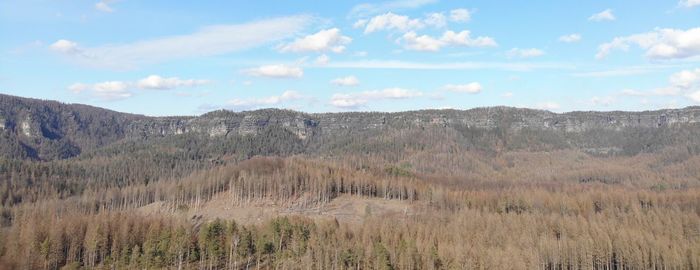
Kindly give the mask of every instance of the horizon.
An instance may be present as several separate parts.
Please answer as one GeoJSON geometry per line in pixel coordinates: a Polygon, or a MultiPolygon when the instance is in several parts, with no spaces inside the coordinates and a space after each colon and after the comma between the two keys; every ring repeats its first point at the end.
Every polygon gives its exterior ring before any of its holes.
{"type": "Polygon", "coordinates": [[[641,3],[629,0],[612,3],[579,3],[574,1],[533,3],[511,2],[507,5],[485,1],[462,3],[434,0],[398,0],[378,2],[352,1],[339,3],[215,2],[201,3],[141,2],[125,0],[82,1],[0,1],[0,35],[5,37],[0,45],[0,94],[94,106],[120,112],[150,116],[196,116],[216,110],[251,111],[267,108],[284,109],[307,113],[368,112],[395,112],[448,109],[463,110],[500,106],[543,110],[558,113],[584,111],[635,112],[686,108],[700,104],[700,2],[693,0],[676,0],[641,3]]]}
{"type": "Polygon", "coordinates": [[[0,95],[5,95],[11,97],[47,102],[57,102],[61,104],[69,106],[74,105],[85,106],[89,106],[94,108],[112,111],[118,113],[135,115],[153,118],[201,117],[207,114],[216,112],[245,113],[270,110],[286,111],[311,115],[322,114],[360,113],[383,113],[387,114],[406,113],[426,111],[453,111],[464,112],[473,110],[486,109],[502,108],[520,110],[529,110],[546,112],[560,115],[576,113],[639,113],[665,111],[687,110],[700,109],[700,105],[693,105],[675,108],[663,108],[648,110],[582,110],[564,111],[558,112],[550,110],[524,107],[520,107],[500,105],[465,108],[436,108],[417,109],[397,111],[365,111],[361,110],[343,111],[311,112],[289,108],[267,107],[262,107],[253,109],[236,111],[226,108],[221,108],[197,114],[187,115],[153,115],[143,114],[114,110],[108,108],[82,103],[69,103],[56,100],[34,98],[30,97],[17,96],[0,93],[0,95]]]}

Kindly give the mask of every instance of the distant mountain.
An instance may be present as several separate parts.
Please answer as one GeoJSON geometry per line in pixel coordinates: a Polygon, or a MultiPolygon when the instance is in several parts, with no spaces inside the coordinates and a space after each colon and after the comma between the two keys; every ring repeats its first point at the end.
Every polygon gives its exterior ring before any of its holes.
{"type": "Polygon", "coordinates": [[[487,151],[528,150],[545,150],[571,148],[597,154],[636,154],[642,152],[653,152],[666,146],[675,145],[698,149],[700,142],[700,107],[638,112],[574,112],[559,114],[547,111],[504,107],[479,108],[468,110],[426,110],[391,113],[367,112],[331,113],[311,114],[287,110],[269,109],[243,112],[215,111],[196,117],[151,117],[116,112],[91,106],[0,95],[0,156],[15,159],[53,160],[75,157],[87,152],[94,152],[124,142],[137,142],[145,145],[175,143],[168,139],[185,137],[208,145],[211,151],[221,150],[245,155],[306,153],[329,154],[340,152],[367,152],[376,151],[377,140],[388,140],[398,145],[434,148],[436,142],[449,142],[464,148],[487,151]]]}

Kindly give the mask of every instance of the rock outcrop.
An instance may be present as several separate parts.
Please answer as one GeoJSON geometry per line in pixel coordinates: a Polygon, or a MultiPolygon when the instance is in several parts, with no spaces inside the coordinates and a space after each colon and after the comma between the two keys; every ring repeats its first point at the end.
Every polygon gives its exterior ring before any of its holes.
{"type": "Polygon", "coordinates": [[[198,133],[207,134],[212,137],[232,135],[254,135],[266,127],[279,127],[289,131],[304,139],[313,134],[332,136],[337,132],[350,129],[357,130],[367,130],[387,128],[401,128],[435,126],[439,127],[464,126],[469,128],[486,129],[504,128],[517,131],[523,129],[537,129],[567,132],[581,132],[594,129],[621,130],[628,128],[657,128],[700,123],[700,107],[639,112],[574,112],[559,114],[546,111],[505,107],[492,107],[467,110],[429,110],[392,113],[364,112],[310,114],[285,110],[269,109],[237,113],[224,111],[220,111],[195,117],[148,118],[129,124],[128,134],[133,137],[146,136],[167,136],[188,133],[198,133]]]}
{"type": "MultiPolygon", "coordinates": [[[[573,112],[560,114],[547,111],[505,107],[478,108],[467,110],[425,110],[390,113],[372,112],[327,113],[311,114],[287,110],[269,109],[242,112],[216,111],[195,117],[150,117],[121,113],[83,105],[77,105],[0,95],[0,132],[4,134],[2,143],[22,143],[13,149],[27,149],[27,155],[39,159],[51,159],[75,156],[84,150],[99,148],[124,139],[138,140],[187,134],[196,134],[212,138],[255,136],[266,130],[279,129],[290,133],[300,140],[307,140],[320,137],[327,141],[339,136],[368,132],[423,128],[446,128],[480,130],[504,130],[513,135],[524,130],[547,131],[562,137],[590,132],[616,132],[621,133],[638,130],[663,130],[667,128],[698,128],[700,124],[700,107],[638,112],[573,112]]],[[[612,137],[607,144],[595,145],[589,142],[587,146],[597,150],[622,148],[619,141],[612,137]]],[[[11,157],[16,154],[0,153],[1,156],[11,157]]]]}

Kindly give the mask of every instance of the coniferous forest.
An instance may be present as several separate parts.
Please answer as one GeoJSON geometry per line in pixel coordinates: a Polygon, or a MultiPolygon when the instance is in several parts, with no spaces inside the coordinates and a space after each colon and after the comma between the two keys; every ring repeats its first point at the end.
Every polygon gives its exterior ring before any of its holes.
{"type": "Polygon", "coordinates": [[[196,117],[150,117],[119,113],[98,108],[1,95],[0,104],[0,269],[550,269],[700,269],[700,120],[699,107],[645,112],[580,112],[557,114],[544,111],[499,107],[468,110],[432,110],[396,113],[344,113],[310,114],[285,110],[263,110],[244,112],[215,111],[196,117]]]}

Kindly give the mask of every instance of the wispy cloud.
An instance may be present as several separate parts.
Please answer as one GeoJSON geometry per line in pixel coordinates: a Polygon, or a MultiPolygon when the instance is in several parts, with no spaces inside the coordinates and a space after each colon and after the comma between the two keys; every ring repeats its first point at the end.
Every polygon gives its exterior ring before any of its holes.
{"type": "Polygon", "coordinates": [[[571,34],[560,36],[558,40],[561,42],[568,43],[572,43],[579,42],[582,38],[582,36],[580,34],[576,33],[572,34],[571,34]]]}
{"type": "Polygon", "coordinates": [[[134,95],[133,89],[152,90],[170,90],[180,88],[189,88],[209,84],[210,80],[192,79],[181,79],[177,77],[162,77],[158,75],[151,75],[138,81],[108,81],[91,84],[83,83],[75,83],[67,87],[68,90],[76,94],[86,94],[91,97],[103,101],[112,101],[130,98],[134,95]]]}
{"type": "Polygon", "coordinates": [[[332,96],[329,104],[337,108],[350,109],[354,109],[362,107],[373,101],[397,99],[406,99],[424,96],[422,92],[414,90],[394,87],[396,88],[388,88],[380,90],[368,91],[347,94],[345,93],[337,93],[332,96]]]}
{"type": "Polygon", "coordinates": [[[498,45],[493,38],[485,36],[481,36],[473,38],[470,31],[466,30],[458,33],[453,31],[448,30],[443,33],[442,37],[436,38],[426,35],[418,35],[412,31],[404,34],[398,42],[403,43],[405,49],[417,51],[439,51],[442,47],[449,46],[472,47],[494,47],[498,45]]]}
{"type": "Polygon", "coordinates": [[[151,75],[147,77],[138,81],[136,84],[137,87],[143,89],[166,90],[183,87],[193,87],[203,85],[210,83],[210,80],[188,79],[181,79],[177,77],[173,77],[165,78],[158,75],[151,75]]]}
{"type": "Polygon", "coordinates": [[[252,110],[266,108],[287,108],[298,109],[299,102],[314,100],[312,98],[304,95],[298,91],[290,90],[286,90],[280,94],[263,97],[239,98],[234,98],[229,100],[222,104],[206,104],[200,105],[197,111],[204,113],[216,110],[224,109],[236,111],[252,110]]]}
{"type": "Polygon", "coordinates": [[[649,65],[645,66],[634,66],[620,67],[608,69],[572,73],[571,75],[575,77],[593,78],[612,77],[634,76],[635,75],[646,74],[659,71],[659,70],[677,67],[676,65],[649,65]]]}
{"type": "Polygon", "coordinates": [[[116,2],[116,0],[102,0],[104,1],[100,1],[95,4],[95,9],[102,12],[111,13],[115,11],[113,7],[109,6],[112,4],[116,2]]]}
{"type": "Polygon", "coordinates": [[[538,57],[544,55],[545,53],[544,51],[536,48],[530,48],[524,49],[518,48],[514,48],[506,52],[506,55],[510,58],[527,58],[538,57]]]}
{"type": "Polygon", "coordinates": [[[448,91],[459,93],[463,93],[474,94],[480,93],[483,89],[480,83],[476,82],[470,82],[472,83],[464,84],[449,84],[444,86],[443,88],[448,91]]]}
{"type": "Polygon", "coordinates": [[[596,56],[597,59],[602,59],[608,56],[612,51],[617,50],[627,51],[633,44],[645,50],[645,56],[650,59],[655,60],[686,59],[700,55],[700,27],[686,30],[665,28],[663,29],[656,29],[650,32],[615,38],[611,41],[600,45],[596,56]]]}
{"type": "Polygon", "coordinates": [[[245,73],[252,76],[264,77],[275,78],[301,78],[303,75],[303,69],[299,67],[280,64],[274,65],[266,65],[248,69],[243,71],[245,73]]]}
{"type": "Polygon", "coordinates": [[[462,8],[460,9],[454,9],[450,11],[450,15],[449,17],[451,21],[458,22],[468,22],[471,18],[471,13],[473,12],[467,9],[462,8]]]}
{"type": "Polygon", "coordinates": [[[69,39],[62,39],[52,44],[50,48],[81,64],[96,67],[119,69],[132,69],[144,65],[185,58],[213,56],[240,51],[260,46],[292,36],[307,26],[312,20],[311,16],[300,15],[270,19],[241,24],[207,26],[196,32],[189,34],[163,37],[122,44],[114,44],[91,47],[85,47],[76,42],[69,39]]]}
{"type": "Polygon", "coordinates": [[[119,81],[107,81],[93,84],[76,83],[69,86],[67,89],[76,94],[80,94],[86,92],[92,97],[102,101],[114,101],[119,100],[126,99],[134,95],[129,89],[129,84],[125,82],[119,81]]]}
{"type": "Polygon", "coordinates": [[[388,11],[393,11],[409,9],[414,9],[422,7],[422,6],[438,2],[438,0],[396,0],[392,1],[377,3],[365,3],[359,4],[353,7],[350,12],[348,16],[355,17],[363,17],[371,15],[388,11]]]}
{"type": "Polygon", "coordinates": [[[426,24],[425,24],[422,19],[411,18],[404,15],[400,15],[390,12],[376,16],[368,20],[363,19],[358,21],[353,25],[357,28],[361,27],[365,27],[364,34],[369,34],[375,32],[387,30],[392,30],[402,32],[424,28],[426,24]]]}
{"type": "Polygon", "coordinates": [[[449,22],[465,22],[469,21],[471,17],[470,11],[466,9],[455,9],[450,11],[446,16],[444,12],[433,12],[426,14],[422,17],[415,18],[390,12],[374,16],[368,19],[359,19],[353,24],[353,28],[364,28],[364,34],[368,34],[381,31],[388,31],[402,33],[414,31],[429,27],[437,29],[445,28],[449,22]]]}
{"type": "Polygon", "coordinates": [[[394,60],[367,60],[365,61],[335,61],[326,65],[316,67],[335,68],[362,69],[401,69],[424,70],[473,70],[488,69],[514,71],[529,71],[541,69],[573,69],[575,66],[568,64],[544,62],[453,62],[439,63],[417,62],[394,60]]]}
{"type": "Polygon", "coordinates": [[[342,77],[334,79],[331,82],[331,84],[338,86],[356,86],[360,83],[356,76],[345,76],[347,77],[342,77]]]}
{"type": "Polygon", "coordinates": [[[271,96],[260,98],[256,98],[240,99],[238,98],[227,101],[227,107],[236,110],[242,110],[253,109],[257,108],[278,106],[284,104],[284,103],[303,99],[305,97],[297,91],[288,90],[277,96],[271,96]]]}
{"type": "Polygon", "coordinates": [[[696,6],[700,6],[700,0],[682,0],[679,2],[679,6],[690,8],[692,8],[696,6]]]}
{"type": "Polygon", "coordinates": [[[700,68],[697,69],[685,70],[672,74],[669,78],[669,83],[667,86],[646,91],[642,91],[630,89],[626,89],[621,92],[622,95],[637,97],[664,96],[669,96],[684,97],[695,103],[700,104],[700,68]]]}
{"type": "Polygon", "coordinates": [[[344,51],[346,47],[345,46],[353,40],[350,37],[342,35],[338,28],[330,28],[332,29],[322,30],[314,34],[299,38],[292,42],[284,45],[278,49],[282,52],[322,52],[331,51],[336,53],[340,53],[344,51]]]}
{"type": "Polygon", "coordinates": [[[330,59],[329,55],[323,54],[317,57],[314,62],[319,65],[325,65],[329,63],[330,59]]]}
{"type": "Polygon", "coordinates": [[[616,20],[616,18],[613,13],[611,9],[607,9],[592,15],[587,19],[590,21],[600,22],[603,21],[612,21],[616,20]]]}

